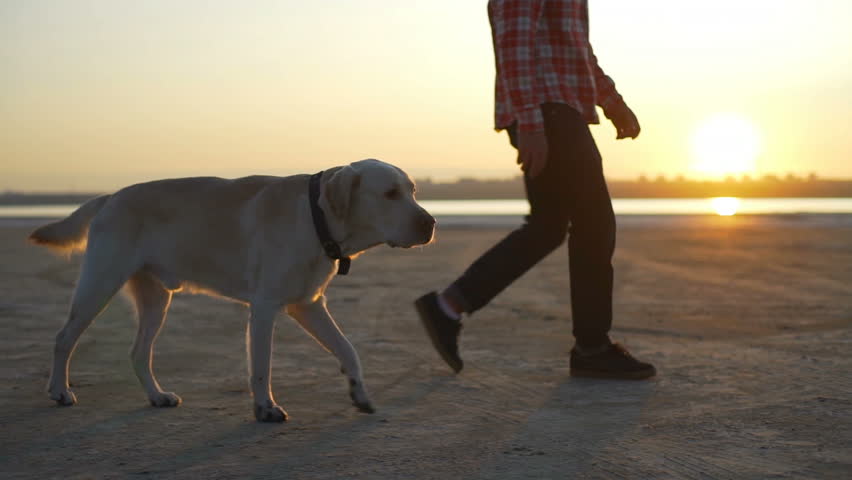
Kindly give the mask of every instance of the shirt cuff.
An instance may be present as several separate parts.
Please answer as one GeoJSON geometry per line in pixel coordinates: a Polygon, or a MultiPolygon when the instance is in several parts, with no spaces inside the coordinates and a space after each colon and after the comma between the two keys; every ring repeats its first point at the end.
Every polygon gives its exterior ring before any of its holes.
{"type": "Polygon", "coordinates": [[[613,88],[605,91],[600,92],[600,96],[598,104],[605,112],[610,108],[623,102],[622,96],[613,88]]]}
{"type": "Polygon", "coordinates": [[[539,106],[528,108],[518,112],[517,117],[518,127],[520,131],[531,132],[544,130],[544,124],[542,112],[539,106]]]}

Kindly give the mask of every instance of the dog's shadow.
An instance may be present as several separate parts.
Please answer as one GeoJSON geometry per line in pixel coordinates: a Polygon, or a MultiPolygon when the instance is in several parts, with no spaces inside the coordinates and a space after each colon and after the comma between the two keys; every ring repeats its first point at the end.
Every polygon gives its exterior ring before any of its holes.
{"type": "Polygon", "coordinates": [[[423,398],[455,381],[456,377],[450,374],[435,376],[426,380],[412,378],[413,371],[423,367],[419,364],[372,390],[378,409],[377,413],[370,415],[357,412],[354,406],[348,405],[323,414],[290,411],[294,414],[287,423],[259,423],[251,419],[237,426],[194,442],[185,448],[155,462],[145,468],[146,474],[171,473],[182,471],[219,459],[224,455],[232,456],[241,463],[240,474],[250,478],[262,478],[273,477],[291,469],[311,463],[318,453],[339,451],[357,443],[359,438],[367,437],[386,425],[391,419],[409,415],[423,406],[423,398]],[[396,388],[404,382],[403,388],[396,388]]]}

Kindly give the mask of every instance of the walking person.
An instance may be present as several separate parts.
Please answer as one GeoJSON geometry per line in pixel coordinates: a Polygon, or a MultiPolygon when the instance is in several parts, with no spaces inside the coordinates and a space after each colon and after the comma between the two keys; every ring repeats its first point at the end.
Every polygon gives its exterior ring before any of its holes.
{"type": "Polygon", "coordinates": [[[606,378],[643,379],[656,375],[654,366],[633,358],[624,347],[610,340],[613,280],[612,258],[616,234],[615,218],[602,169],[601,157],[587,124],[598,124],[597,104],[617,129],[617,139],[635,138],[641,129],[636,117],[616,90],[614,82],[600,69],[590,44],[587,0],[489,0],[488,7],[496,64],[495,126],[498,131],[507,130],[511,144],[517,149],[530,211],[523,224],[473,262],[461,276],[441,292],[429,292],[414,303],[434,347],[451,368],[458,373],[464,365],[457,348],[462,316],[473,314],[568,238],[570,291],[575,343],[570,356],[571,375],[606,378]]]}

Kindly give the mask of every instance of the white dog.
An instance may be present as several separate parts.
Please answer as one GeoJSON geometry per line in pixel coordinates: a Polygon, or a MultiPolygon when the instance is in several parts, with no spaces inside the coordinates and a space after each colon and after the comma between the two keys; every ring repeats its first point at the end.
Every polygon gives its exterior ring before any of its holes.
{"type": "Polygon", "coordinates": [[[48,388],[50,398],[62,405],[73,405],[77,400],[68,383],[69,361],[80,336],[122,286],[126,286],[138,310],[139,327],[131,353],[133,367],[153,406],[178,406],[182,401],[176,394],[163,391],[152,372],[152,346],[164,322],[173,292],[186,288],[231,298],[251,306],[248,330],[250,380],[256,419],[267,422],[285,422],[288,414],[274,402],[270,384],[270,361],[273,325],[276,313],[283,309],[338,360],[349,382],[351,399],[358,409],[371,414],[374,410],[363,382],[359,356],[328,313],[324,293],[339,264],[344,274],[350,258],[382,242],[396,248],[428,244],[433,238],[435,219],[414,200],[414,183],[400,168],[370,158],[317,174],[284,177],[254,176],[231,180],[208,177],[165,180],[139,184],[90,200],[65,219],[39,228],[29,237],[33,242],[64,251],[86,250],[66,325],[56,335],[53,366],[48,388]]]}

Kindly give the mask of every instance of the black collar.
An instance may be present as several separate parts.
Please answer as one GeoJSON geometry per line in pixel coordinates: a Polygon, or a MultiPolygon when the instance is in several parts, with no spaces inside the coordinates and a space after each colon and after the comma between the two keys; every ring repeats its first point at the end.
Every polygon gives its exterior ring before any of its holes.
{"type": "Polygon", "coordinates": [[[312,218],[314,227],[327,256],[331,258],[339,261],[337,274],[342,275],[346,275],[349,270],[351,262],[350,257],[342,255],[341,249],[338,243],[334,241],[329,231],[324,212],[319,206],[320,182],[323,172],[321,171],[310,177],[309,186],[309,200],[312,218]]]}

